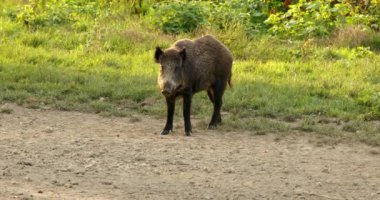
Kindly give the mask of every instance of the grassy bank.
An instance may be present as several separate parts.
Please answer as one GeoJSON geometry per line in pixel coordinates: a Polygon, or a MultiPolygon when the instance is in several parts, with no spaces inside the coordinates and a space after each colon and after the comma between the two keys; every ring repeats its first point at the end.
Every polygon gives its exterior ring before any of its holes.
{"type": "MultiPolygon", "coordinates": [[[[163,99],[157,89],[156,80],[158,69],[153,59],[153,53],[155,46],[167,47],[179,38],[195,38],[207,33],[215,35],[230,48],[235,58],[233,69],[233,88],[225,92],[223,112],[226,112],[223,128],[227,130],[235,129],[252,130],[259,135],[271,132],[285,133],[295,130],[305,132],[312,132],[335,137],[357,139],[373,145],[380,145],[380,76],[379,33],[364,33],[368,39],[353,45],[348,36],[338,36],[324,39],[286,40],[266,35],[246,35],[243,28],[237,26],[232,29],[222,31],[210,28],[203,28],[188,34],[171,35],[163,33],[148,23],[146,19],[137,16],[123,15],[111,15],[94,20],[86,19],[76,26],[68,25],[43,26],[33,29],[11,18],[8,11],[17,7],[17,3],[2,4],[2,12],[0,18],[0,102],[14,102],[32,108],[52,107],[58,109],[101,113],[105,115],[131,116],[135,111],[164,118],[166,109],[163,99]]],[[[193,116],[199,119],[198,128],[204,128],[210,117],[212,106],[205,93],[195,95],[192,111],[193,116]]],[[[177,117],[181,114],[180,106],[177,106],[177,117]]]]}

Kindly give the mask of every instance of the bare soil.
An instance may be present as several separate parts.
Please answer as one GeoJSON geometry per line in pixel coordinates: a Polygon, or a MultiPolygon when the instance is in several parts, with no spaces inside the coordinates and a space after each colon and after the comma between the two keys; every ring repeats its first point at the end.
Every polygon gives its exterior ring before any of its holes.
{"type": "Polygon", "coordinates": [[[275,134],[260,136],[247,132],[206,131],[196,127],[192,137],[184,137],[182,128],[177,128],[173,134],[164,137],[158,134],[164,124],[164,119],[158,120],[148,116],[140,115],[133,118],[104,117],[94,114],[48,110],[34,110],[8,104],[0,116],[0,199],[366,199],[380,199],[380,148],[358,143],[341,143],[334,145],[316,145],[312,136],[293,134],[278,140],[275,134]]]}

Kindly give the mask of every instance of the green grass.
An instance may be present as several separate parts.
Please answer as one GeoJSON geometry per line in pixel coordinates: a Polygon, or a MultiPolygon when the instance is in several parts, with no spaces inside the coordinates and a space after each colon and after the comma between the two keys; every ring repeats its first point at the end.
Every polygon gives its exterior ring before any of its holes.
{"type": "MultiPolygon", "coordinates": [[[[247,36],[242,28],[222,31],[204,28],[188,34],[167,35],[157,30],[143,18],[126,15],[109,16],[97,19],[96,23],[90,19],[83,20],[80,27],[67,25],[40,27],[34,30],[8,17],[6,10],[16,6],[11,3],[2,7],[3,12],[0,17],[0,102],[15,102],[26,107],[37,108],[49,105],[61,110],[74,110],[99,113],[106,115],[129,116],[137,112],[157,116],[164,121],[165,111],[165,103],[157,89],[156,80],[158,69],[153,59],[154,48],[158,45],[165,48],[179,38],[195,38],[206,33],[214,34],[230,48],[235,58],[233,69],[233,89],[228,89],[225,94],[223,111],[227,112],[222,129],[229,130],[250,130],[259,135],[273,132],[284,133],[295,131],[310,132],[325,135],[359,140],[372,145],[380,145],[380,127],[378,121],[380,117],[380,56],[377,49],[362,47],[346,47],[315,40],[297,41],[283,40],[269,36],[247,36]],[[343,124],[325,123],[321,119],[339,119],[343,124]]],[[[211,115],[212,106],[204,92],[194,96],[192,114],[201,121],[197,125],[204,129],[211,115]]],[[[177,105],[176,117],[180,117],[181,107],[177,105]]]]}

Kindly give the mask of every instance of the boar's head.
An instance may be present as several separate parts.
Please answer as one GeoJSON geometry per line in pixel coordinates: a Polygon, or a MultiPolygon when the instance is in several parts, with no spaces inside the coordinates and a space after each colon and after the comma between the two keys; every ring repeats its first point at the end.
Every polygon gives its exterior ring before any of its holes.
{"type": "Polygon", "coordinates": [[[186,58],[186,50],[185,48],[178,50],[174,48],[170,48],[164,51],[157,47],[155,53],[155,61],[160,64],[160,70],[158,78],[158,84],[162,94],[166,97],[169,97],[175,95],[178,89],[182,87],[183,81],[183,64],[186,58]]]}

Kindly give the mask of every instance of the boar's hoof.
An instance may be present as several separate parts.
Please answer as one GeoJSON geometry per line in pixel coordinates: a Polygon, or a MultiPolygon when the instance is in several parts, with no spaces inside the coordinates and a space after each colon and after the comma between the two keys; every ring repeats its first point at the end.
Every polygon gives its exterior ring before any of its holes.
{"type": "Polygon", "coordinates": [[[190,131],[186,131],[185,134],[185,136],[191,136],[192,132],[190,131]]]}
{"type": "Polygon", "coordinates": [[[167,135],[172,131],[170,130],[163,130],[161,133],[161,135],[167,135]]]}
{"type": "Polygon", "coordinates": [[[211,124],[208,126],[208,130],[213,130],[217,128],[217,125],[215,124],[211,124]]]}

